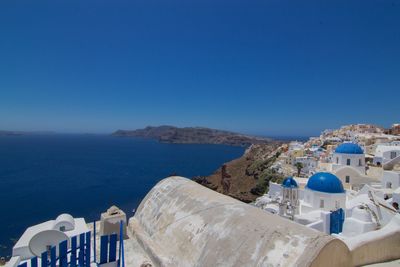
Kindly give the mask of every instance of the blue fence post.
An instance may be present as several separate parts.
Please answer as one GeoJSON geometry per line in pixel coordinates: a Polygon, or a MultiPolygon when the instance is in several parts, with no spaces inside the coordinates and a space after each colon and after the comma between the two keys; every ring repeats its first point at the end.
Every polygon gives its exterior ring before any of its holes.
{"type": "Polygon", "coordinates": [[[90,267],[91,246],[91,233],[90,231],[86,233],[86,237],[85,252],[85,265],[88,267],[90,267]]]}
{"type": "Polygon", "coordinates": [[[108,237],[106,234],[105,236],[101,236],[100,243],[100,264],[102,264],[107,263],[108,257],[108,237]]]}
{"type": "Polygon", "coordinates": [[[93,246],[94,262],[97,263],[96,252],[96,221],[94,221],[93,224],[93,246]]]}
{"type": "Polygon", "coordinates": [[[46,251],[42,253],[41,256],[41,267],[47,267],[48,265],[48,252],[46,251]]]}
{"type": "Polygon", "coordinates": [[[121,219],[120,224],[120,233],[119,240],[120,238],[119,249],[119,260],[118,265],[119,267],[123,267],[125,266],[124,261],[124,239],[123,226],[123,222],[121,219]]]}
{"type": "Polygon", "coordinates": [[[38,267],[38,259],[39,258],[35,257],[31,259],[31,267],[38,267]]]}
{"type": "Polygon", "coordinates": [[[51,246],[50,259],[51,257],[50,266],[52,267],[56,267],[57,256],[56,253],[56,248],[54,245],[52,248],[51,246]]]}
{"type": "Polygon", "coordinates": [[[108,262],[112,262],[116,261],[116,257],[117,239],[117,234],[112,234],[111,236],[110,234],[110,238],[109,253],[109,258],[108,262]]]}
{"type": "Polygon", "coordinates": [[[59,244],[59,266],[62,267],[67,267],[68,263],[67,255],[68,251],[68,242],[66,239],[59,244]]]}
{"type": "Polygon", "coordinates": [[[343,209],[341,207],[340,209],[340,224],[339,228],[340,234],[343,230],[343,225],[345,218],[345,214],[343,209]]]}
{"type": "Polygon", "coordinates": [[[78,262],[78,266],[84,266],[84,262],[85,244],[85,235],[83,232],[79,237],[79,251],[78,262]]]}
{"type": "Polygon", "coordinates": [[[76,267],[77,257],[77,237],[75,236],[74,235],[71,239],[71,249],[70,266],[72,267],[76,267]]]}

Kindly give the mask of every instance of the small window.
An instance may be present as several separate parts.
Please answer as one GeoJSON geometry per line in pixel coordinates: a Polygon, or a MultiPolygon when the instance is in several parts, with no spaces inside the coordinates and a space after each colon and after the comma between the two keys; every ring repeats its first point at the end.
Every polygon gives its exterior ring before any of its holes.
{"type": "Polygon", "coordinates": [[[324,200],[322,199],[320,199],[320,208],[324,208],[324,200]]]}
{"type": "Polygon", "coordinates": [[[59,229],[61,232],[65,232],[66,229],[65,226],[60,226],[59,229]]]}
{"type": "Polygon", "coordinates": [[[349,165],[351,164],[351,160],[349,159],[348,158],[346,164],[349,165]]]}
{"type": "Polygon", "coordinates": [[[391,182],[387,182],[386,184],[386,188],[392,188],[392,183],[391,182]]]}
{"type": "Polygon", "coordinates": [[[363,160],[359,159],[359,166],[362,166],[362,161],[363,160]]]}
{"type": "Polygon", "coordinates": [[[348,183],[350,183],[350,176],[346,176],[345,178],[345,182],[348,183]]]}
{"type": "Polygon", "coordinates": [[[396,157],[396,152],[394,151],[393,150],[390,154],[390,158],[393,159],[396,157]]]}
{"type": "Polygon", "coordinates": [[[336,157],[336,164],[340,163],[339,162],[339,158],[337,157],[336,157]]]}
{"type": "Polygon", "coordinates": [[[340,202],[339,201],[335,201],[335,208],[338,209],[340,208],[340,202]]]}

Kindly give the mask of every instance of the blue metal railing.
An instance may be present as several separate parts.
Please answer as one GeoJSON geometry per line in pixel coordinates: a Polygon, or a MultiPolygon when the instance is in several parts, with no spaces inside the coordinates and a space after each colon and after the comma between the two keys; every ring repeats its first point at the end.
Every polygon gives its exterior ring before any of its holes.
{"type": "MultiPolygon", "coordinates": [[[[71,237],[70,243],[71,247],[68,251],[68,240],[64,240],[58,244],[58,251],[59,255],[57,258],[57,246],[50,247],[50,251],[46,251],[41,254],[41,267],[89,267],[92,263],[96,263],[97,266],[107,263],[117,261],[119,267],[125,267],[124,259],[123,222],[122,220],[120,223],[120,230],[119,237],[120,241],[119,246],[119,254],[118,260],[116,255],[117,249],[117,242],[118,236],[117,234],[105,235],[100,237],[100,261],[97,263],[96,252],[96,224],[94,221],[93,248],[93,259],[91,259],[91,242],[92,236],[90,231],[79,235],[71,237]],[[78,244],[78,239],[79,241],[79,247],[78,244]]],[[[34,257],[23,263],[18,265],[18,267],[38,267],[38,257],[34,257]]]]}

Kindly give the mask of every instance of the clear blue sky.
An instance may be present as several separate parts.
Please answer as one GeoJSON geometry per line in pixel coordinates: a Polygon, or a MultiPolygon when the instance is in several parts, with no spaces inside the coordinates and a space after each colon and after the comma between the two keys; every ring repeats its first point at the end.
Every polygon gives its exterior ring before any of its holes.
{"type": "Polygon", "coordinates": [[[149,125],[206,126],[250,133],[273,135],[302,135],[315,134],[324,129],[337,127],[343,124],[368,122],[387,126],[400,119],[400,1],[371,0],[300,1],[270,0],[229,0],[154,1],[150,0],[108,1],[97,0],[33,1],[2,0],[0,4],[0,129],[15,130],[53,130],[63,132],[110,132],[120,128],[133,129],[149,125]]]}

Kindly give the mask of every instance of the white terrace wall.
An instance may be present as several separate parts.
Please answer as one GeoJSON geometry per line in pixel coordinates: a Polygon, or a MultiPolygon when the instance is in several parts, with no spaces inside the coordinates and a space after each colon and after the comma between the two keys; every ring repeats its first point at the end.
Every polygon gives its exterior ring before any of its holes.
{"type": "Polygon", "coordinates": [[[379,230],[363,234],[345,241],[351,251],[352,263],[353,266],[360,266],[373,263],[394,260],[400,258],[400,214],[398,214],[384,227],[379,230]]]}

